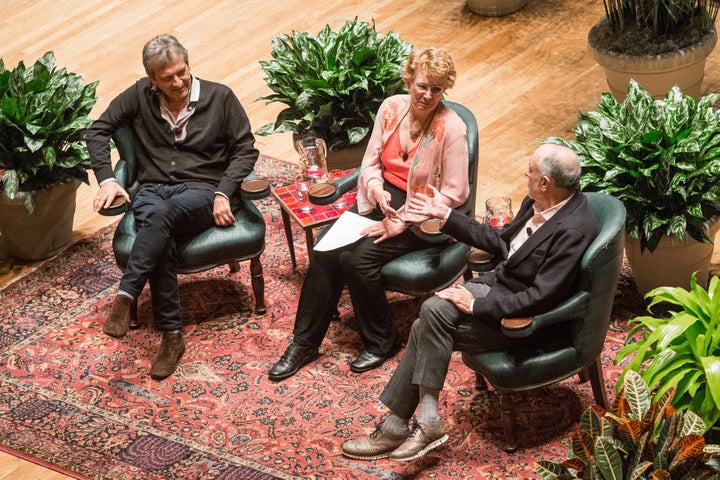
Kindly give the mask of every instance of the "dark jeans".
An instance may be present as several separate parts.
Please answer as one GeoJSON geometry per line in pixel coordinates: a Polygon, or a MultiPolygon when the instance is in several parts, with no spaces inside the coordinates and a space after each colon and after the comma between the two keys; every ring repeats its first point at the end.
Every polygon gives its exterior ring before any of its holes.
{"type": "Polygon", "coordinates": [[[181,328],[179,289],[177,277],[177,247],[201,232],[214,225],[212,213],[213,209],[214,193],[206,190],[188,188],[183,185],[168,185],[146,184],[141,186],[132,203],[137,233],[127,265],[120,283],[120,289],[129,293],[136,297],[140,295],[146,283],[150,283],[154,325],[159,331],[173,331],[181,328]]]}
{"type": "MultiPolygon", "coordinates": [[[[385,355],[401,342],[390,312],[381,274],[382,267],[388,262],[407,252],[425,247],[429,245],[407,229],[401,234],[375,245],[374,238],[367,238],[333,251],[315,252],[302,287],[294,327],[294,342],[307,347],[319,347],[337,310],[337,306],[344,284],[347,282],[361,338],[366,350],[377,355],[385,355]]],[[[386,189],[393,194],[393,207],[404,202],[405,192],[387,185],[386,189]]],[[[375,211],[374,218],[383,218],[375,211]]]]}

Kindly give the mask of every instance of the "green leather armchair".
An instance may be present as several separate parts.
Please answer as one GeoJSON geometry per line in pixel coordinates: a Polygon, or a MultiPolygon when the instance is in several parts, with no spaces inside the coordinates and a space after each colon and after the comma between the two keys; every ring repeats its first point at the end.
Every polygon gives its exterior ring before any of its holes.
{"type": "Polygon", "coordinates": [[[578,292],[550,311],[529,318],[503,319],[501,325],[503,334],[509,337],[526,339],[531,346],[478,353],[462,352],[463,362],[476,372],[476,387],[480,390],[487,390],[485,379],[500,393],[501,414],[507,451],[512,452],[518,448],[514,428],[512,392],[524,391],[554,383],[579,373],[581,382],[590,380],[596,403],[607,409],[608,405],[602,372],[601,355],[611,316],[611,311],[623,255],[625,214],[625,207],[616,198],[600,193],[584,193],[597,218],[599,233],[582,258],[578,292]],[[532,337],[538,338],[537,344],[532,344],[532,337]]]}
{"type": "MultiPolygon", "coordinates": [[[[240,261],[250,260],[251,283],[255,299],[255,314],[264,314],[267,310],[264,297],[265,285],[260,257],[265,248],[265,235],[266,227],[263,217],[251,200],[266,196],[269,191],[251,192],[243,191],[241,195],[231,200],[235,224],[227,228],[213,227],[201,233],[185,244],[179,247],[179,273],[193,273],[209,269],[221,265],[228,264],[232,273],[238,269],[240,261]]],[[[138,168],[135,150],[135,134],[132,127],[122,127],[112,136],[120,156],[114,170],[115,179],[133,198],[139,186],[137,179],[138,168]]],[[[134,214],[130,208],[123,207],[104,213],[111,214],[125,213],[116,229],[113,240],[113,251],[117,264],[121,269],[125,269],[136,234],[134,214]]],[[[136,298],[131,310],[131,327],[138,327],[136,298]]]]}
{"type": "MultiPolygon", "coordinates": [[[[386,289],[414,296],[422,296],[431,294],[450,285],[463,274],[468,278],[470,273],[467,269],[467,257],[470,247],[463,243],[456,242],[452,243],[440,243],[435,246],[407,253],[385,264],[381,270],[386,289]]],[[[476,119],[470,110],[457,102],[445,101],[443,103],[456,111],[466,125],[468,149],[470,195],[465,203],[457,209],[470,216],[474,215],[476,199],[476,184],[478,153],[478,129],[476,119]]],[[[331,189],[332,194],[310,199],[315,203],[328,204],[357,184],[358,170],[334,182],[336,188],[331,189]]]]}

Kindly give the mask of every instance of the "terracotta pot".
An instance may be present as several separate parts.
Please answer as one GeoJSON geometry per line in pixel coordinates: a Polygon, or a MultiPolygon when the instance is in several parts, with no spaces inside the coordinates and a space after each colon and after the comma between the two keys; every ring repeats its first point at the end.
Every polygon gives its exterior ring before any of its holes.
{"type": "Polygon", "coordinates": [[[36,193],[36,206],[33,213],[29,214],[24,205],[26,193],[21,192],[13,199],[8,198],[5,194],[0,194],[0,234],[8,254],[20,259],[35,260],[48,258],[57,254],[71,244],[72,240],[73,223],[76,204],[76,192],[81,182],[75,178],[67,182],[36,193]]]}
{"type": "Polygon", "coordinates": [[[521,9],[526,5],[528,0],[467,0],[467,5],[469,10],[474,13],[483,16],[488,16],[492,17],[508,15],[521,9]]]}
{"type": "Polygon", "coordinates": [[[590,29],[588,37],[588,50],[591,57],[596,60],[598,64],[604,68],[611,93],[620,101],[625,100],[630,79],[634,79],[655,98],[664,98],[666,94],[674,85],[678,85],[684,93],[695,98],[700,98],[706,60],[718,41],[716,31],[711,31],[696,45],[674,52],[652,56],[636,56],[612,53],[600,48],[594,43],[595,33],[606,20],[604,19],[590,29]]]}
{"type": "MultiPolygon", "coordinates": [[[[626,234],[625,241],[625,252],[632,271],[639,292],[643,296],[654,288],[662,286],[674,286],[689,289],[692,272],[697,272],[697,283],[703,287],[707,287],[709,267],[715,245],[699,242],[688,235],[685,242],[680,242],[673,236],[664,236],[652,253],[647,250],[640,252],[640,241],[626,234]]],[[[720,226],[720,221],[715,221],[707,227],[706,233],[713,240],[720,226]]]]}

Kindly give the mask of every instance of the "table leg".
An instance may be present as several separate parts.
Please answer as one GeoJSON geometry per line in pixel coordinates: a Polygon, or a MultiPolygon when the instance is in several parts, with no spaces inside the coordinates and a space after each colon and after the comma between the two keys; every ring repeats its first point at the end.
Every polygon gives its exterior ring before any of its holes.
{"type": "Polygon", "coordinates": [[[291,262],[293,270],[296,270],[297,266],[294,247],[292,231],[291,223],[290,218],[288,213],[285,209],[281,207],[281,216],[289,248],[291,258],[291,262]]]}
{"type": "Polygon", "coordinates": [[[314,240],[313,230],[314,229],[310,228],[305,229],[305,230],[308,259],[309,262],[312,261],[313,254],[314,240]]]}

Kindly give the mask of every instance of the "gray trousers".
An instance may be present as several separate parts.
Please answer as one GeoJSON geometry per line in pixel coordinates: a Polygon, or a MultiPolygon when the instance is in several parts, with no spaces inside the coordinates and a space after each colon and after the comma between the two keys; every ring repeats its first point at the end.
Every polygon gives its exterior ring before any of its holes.
{"type": "MultiPolygon", "coordinates": [[[[397,368],[380,396],[380,400],[396,415],[405,419],[411,418],[419,402],[419,385],[438,390],[443,388],[453,351],[467,351],[474,352],[498,349],[512,344],[514,340],[501,334],[499,325],[461,312],[450,302],[433,295],[422,304],[419,317],[412,325],[407,345],[397,368]],[[462,330],[457,329],[462,322],[462,330]]],[[[483,300],[490,290],[490,286],[479,283],[467,282],[463,286],[473,293],[476,302],[483,300]]]]}

